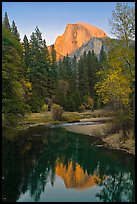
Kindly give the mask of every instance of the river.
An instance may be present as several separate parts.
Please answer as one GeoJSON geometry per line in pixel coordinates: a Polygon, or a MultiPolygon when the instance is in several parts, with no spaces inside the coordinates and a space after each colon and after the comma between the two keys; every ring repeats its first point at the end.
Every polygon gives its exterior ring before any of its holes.
{"type": "Polygon", "coordinates": [[[64,127],[54,126],[48,127],[40,126],[36,126],[17,132],[6,128],[3,129],[2,136],[2,201],[5,202],[119,202],[135,202],[135,157],[127,153],[121,151],[106,149],[106,148],[93,145],[96,141],[97,145],[102,144],[102,142],[93,137],[69,132],[64,127]]]}

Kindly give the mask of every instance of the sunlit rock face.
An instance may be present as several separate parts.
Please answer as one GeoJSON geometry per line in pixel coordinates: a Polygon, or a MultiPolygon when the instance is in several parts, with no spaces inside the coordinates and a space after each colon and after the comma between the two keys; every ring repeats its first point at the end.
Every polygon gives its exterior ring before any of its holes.
{"type": "Polygon", "coordinates": [[[64,164],[60,163],[57,162],[56,169],[56,174],[61,177],[64,181],[66,189],[67,188],[75,188],[81,190],[91,187],[95,186],[99,181],[100,183],[100,179],[95,173],[94,175],[90,175],[82,169],[79,164],[76,164],[75,170],[71,161],[68,166],[68,167],[62,165],[64,164]]]}
{"type": "Polygon", "coordinates": [[[83,44],[80,48],[75,51],[70,55],[68,56],[70,57],[74,57],[75,54],[76,59],[79,60],[80,58],[84,53],[84,52],[88,53],[90,50],[91,52],[94,51],[94,53],[95,53],[97,57],[99,57],[100,51],[102,47],[102,45],[104,50],[107,54],[108,53],[108,49],[105,44],[104,41],[105,43],[106,38],[96,38],[94,37],[86,43],[83,44]]]}
{"type": "MultiPolygon", "coordinates": [[[[57,54],[57,60],[61,59],[63,56],[70,55],[73,53],[84,44],[88,42],[88,41],[94,37],[99,38],[106,38],[107,36],[107,34],[105,32],[98,28],[94,26],[84,23],[77,23],[75,24],[68,24],[66,27],[65,32],[61,35],[63,36],[58,36],[55,42],[54,47],[57,54]]],[[[50,47],[49,48],[50,50],[50,47]]]]}

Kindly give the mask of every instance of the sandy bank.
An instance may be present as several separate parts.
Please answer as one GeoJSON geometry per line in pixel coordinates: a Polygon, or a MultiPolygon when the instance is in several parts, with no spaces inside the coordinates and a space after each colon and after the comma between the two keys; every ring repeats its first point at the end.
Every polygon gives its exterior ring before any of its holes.
{"type": "Polygon", "coordinates": [[[115,134],[109,135],[106,136],[106,133],[108,130],[109,125],[106,123],[102,124],[98,124],[86,125],[75,125],[67,127],[65,128],[69,131],[86,135],[94,136],[98,138],[100,138],[106,143],[102,146],[108,147],[106,148],[117,149],[122,150],[135,155],[135,140],[131,137],[133,136],[129,136],[129,138],[125,140],[123,137],[121,132],[115,134]]]}
{"type": "Polygon", "coordinates": [[[88,135],[95,136],[97,136],[101,138],[100,134],[101,135],[103,136],[104,133],[103,133],[106,126],[106,124],[92,124],[90,125],[73,125],[65,128],[69,131],[73,131],[72,132],[88,135]]]}
{"type": "Polygon", "coordinates": [[[91,117],[93,118],[88,118],[80,119],[81,122],[102,122],[111,121],[112,119],[112,117],[99,117],[95,118],[91,117]]]}

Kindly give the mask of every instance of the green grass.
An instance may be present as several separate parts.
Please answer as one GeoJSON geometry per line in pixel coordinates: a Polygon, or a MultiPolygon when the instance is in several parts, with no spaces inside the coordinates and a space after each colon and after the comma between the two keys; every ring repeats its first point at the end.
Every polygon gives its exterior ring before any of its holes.
{"type": "Polygon", "coordinates": [[[62,115],[62,119],[63,121],[72,122],[78,122],[80,119],[80,113],[76,112],[64,112],[62,115]]]}
{"type": "Polygon", "coordinates": [[[28,125],[26,126],[33,124],[39,123],[43,123],[48,124],[52,123],[56,124],[54,123],[72,122],[77,122],[81,120],[79,119],[85,119],[93,118],[106,117],[111,116],[111,112],[107,110],[103,109],[99,109],[101,110],[88,111],[82,112],[81,113],[77,112],[65,112],[62,114],[61,121],[54,121],[51,115],[51,112],[49,111],[37,113],[31,113],[25,116],[21,122],[20,124],[21,126],[28,125]]]}
{"type": "Polygon", "coordinates": [[[112,112],[110,110],[104,109],[97,109],[99,110],[89,111],[88,111],[80,113],[80,117],[83,118],[94,118],[103,117],[107,117],[112,116],[112,112]]]}
{"type": "Polygon", "coordinates": [[[53,120],[51,116],[50,112],[45,112],[47,113],[40,112],[42,113],[30,113],[30,114],[25,116],[24,121],[25,122],[31,122],[29,123],[38,122],[52,122],[53,120]]]}

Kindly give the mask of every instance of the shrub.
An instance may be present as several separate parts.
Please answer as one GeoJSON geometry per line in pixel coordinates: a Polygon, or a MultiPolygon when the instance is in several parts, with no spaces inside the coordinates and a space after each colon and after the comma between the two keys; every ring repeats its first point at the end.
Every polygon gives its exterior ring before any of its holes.
{"type": "Polygon", "coordinates": [[[51,109],[51,114],[54,120],[61,120],[61,116],[63,112],[63,108],[59,105],[57,104],[53,104],[52,108],[51,109]]]}
{"type": "Polygon", "coordinates": [[[128,133],[131,128],[133,128],[134,124],[133,123],[133,115],[131,111],[127,109],[121,108],[122,109],[118,109],[116,112],[116,114],[114,118],[114,122],[117,129],[118,130],[122,130],[123,132],[123,136],[126,137],[128,136],[128,133]]]}
{"type": "Polygon", "coordinates": [[[45,103],[42,107],[42,111],[44,112],[48,111],[48,105],[46,104],[45,103]]]}
{"type": "Polygon", "coordinates": [[[83,103],[79,108],[81,111],[86,110],[92,110],[93,112],[94,102],[93,98],[92,98],[88,96],[84,96],[83,103]],[[83,108],[83,106],[84,106],[84,107],[83,108]]]}
{"type": "Polygon", "coordinates": [[[91,110],[93,110],[94,104],[94,102],[93,98],[89,97],[88,96],[86,103],[86,109],[91,110]]]}
{"type": "Polygon", "coordinates": [[[85,106],[82,104],[79,108],[80,112],[86,111],[85,110],[85,106]]]}

